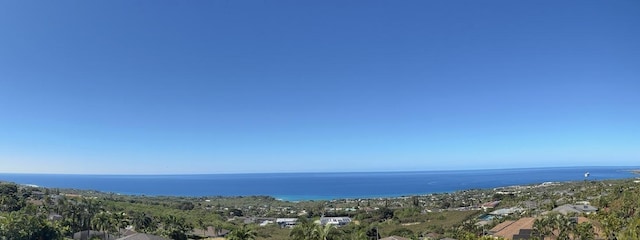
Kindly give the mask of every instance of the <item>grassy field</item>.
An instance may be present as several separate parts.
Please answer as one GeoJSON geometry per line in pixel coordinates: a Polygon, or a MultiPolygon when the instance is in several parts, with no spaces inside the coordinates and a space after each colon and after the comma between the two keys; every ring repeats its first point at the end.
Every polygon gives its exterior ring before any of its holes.
{"type": "Polygon", "coordinates": [[[424,214],[424,221],[417,221],[419,222],[401,224],[393,222],[389,224],[383,223],[379,225],[379,231],[382,236],[389,236],[391,232],[398,229],[405,228],[410,230],[414,232],[414,233],[427,232],[432,229],[438,228],[442,228],[446,229],[460,224],[471,217],[478,215],[481,212],[477,211],[443,211],[445,212],[434,213],[430,213],[424,214]]]}

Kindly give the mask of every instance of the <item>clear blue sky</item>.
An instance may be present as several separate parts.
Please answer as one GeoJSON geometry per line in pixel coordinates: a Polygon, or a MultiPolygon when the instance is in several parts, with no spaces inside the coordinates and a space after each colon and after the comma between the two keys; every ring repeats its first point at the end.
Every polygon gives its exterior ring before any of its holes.
{"type": "Polygon", "coordinates": [[[73,173],[192,173],[431,170],[592,165],[640,165],[640,1],[510,1],[140,1],[0,1],[0,172],[73,173]]]}

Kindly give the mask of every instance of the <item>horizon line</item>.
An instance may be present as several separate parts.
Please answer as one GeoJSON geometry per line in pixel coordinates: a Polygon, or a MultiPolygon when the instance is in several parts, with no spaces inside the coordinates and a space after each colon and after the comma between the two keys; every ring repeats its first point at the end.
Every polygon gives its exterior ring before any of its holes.
{"type": "Polygon", "coordinates": [[[502,170],[514,170],[537,169],[550,169],[573,168],[630,168],[629,171],[636,170],[640,170],[640,165],[593,165],[589,166],[554,166],[532,167],[520,167],[498,168],[485,168],[463,169],[449,169],[427,170],[390,170],[384,171],[376,170],[366,171],[368,170],[358,171],[293,171],[271,172],[230,172],[208,173],[58,173],[16,172],[0,172],[0,175],[16,175],[20,174],[25,175],[78,175],[113,176],[187,176],[210,175],[230,175],[275,174],[335,174],[358,173],[396,173],[443,172],[466,171],[479,171],[502,170]]]}

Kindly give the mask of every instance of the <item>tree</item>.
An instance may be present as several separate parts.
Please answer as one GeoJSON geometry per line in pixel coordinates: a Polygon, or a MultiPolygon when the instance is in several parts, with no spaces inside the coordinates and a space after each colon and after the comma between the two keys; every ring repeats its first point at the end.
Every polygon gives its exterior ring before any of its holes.
{"type": "Polygon", "coordinates": [[[402,236],[400,237],[410,238],[414,236],[414,232],[411,230],[407,228],[402,227],[394,230],[390,233],[389,234],[389,235],[402,236]]]}
{"type": "MultiPolygon", "coordinates": [[[[560,214],[552,214],[536,220],[534,222],[534,237],[541,239],[545,237],[550,237],[554,239],[563,240],[577,239],[586,240],[590,240],[595,238],[595,232],[591,223],[586,222],[578,224],[578,218],[565,216],[560,214]]],[[[606,228],[606,224],[602,226],[606,228]]],[[[604,234],[607,234],[606,230],[604,234]]],[[[613,237],[609,238],[613,240],[613,237]]]]}
{"type": "Polygon", "coordinates": [[[137,232],[138,231],[146,232],[153,231],[156,227],[153,218],[149,215],[145,213],[135,213],[133,217],[133,225],[137,232]]]}
{"type": "Polygon", "coordinates": [[[620,232],[622,230],[623,224],[623,219],[620,218],[610,213],[600,213],[596,216],[600,222],[602,226],[603,233],[604,233],[606,238],[609,239],[613,239],[615,238],[615,234],[620,232]]]}
{"type": "Polygon", "coordinates": [[[124,213],[117,213],[113,214],[113,220],[118,232],[121,230],[119,229],[123,229],[129,226],[130,224],[129,220],[126,218],[124,213]]]}
{"type": "Polygon", "coordinates": [[[94,201],[91,199],[83,198],[79,205],[80,215],[79,213],[80,221],[80,226],[85,229],[86,229],[87,233],[87,236],[90,236],[90,231],[92,227],[92,222],[91,222],[93,218],[98,212],[100,208],[100,206],[99,202],[94,201]]]}
{"type": "Polygon", "coordinates": [[[255,240],[257,236],[256,232],[251,228],[249,228],[246,224],[232,230],[229,234],[228,237],[229,240],[255,240]]]}
{"type": "Polygon", "coordinates": [[[186,240],[187,238],[186,233],[193,229],[191,225],[187,223],[185,219],[181,217],[176,217],[173,215],[166,215],[163,219],[165,234],[166,235],[175,240],[186,240]]]}
{"type": "Polygon", "coordinates": [[[317,240],[326,240],[333,239],[333,236],[332,238],[335,228],[335,227],[329,224],[327,224],[323,226],[321,225],[316,225],[314,231],[314,238],[315,236],[317,240]]]}
{"type": "Polygon", "coordinates": [[[370,227],[366,232],[367,239],[380,239],[380,235],[377,227],[370,227]]]}
{"type": "Polygon", "coordinates": [[[557,232],[556,237],[556,239],[561,240],[570,240],[571,238],[571,234],[575,232],[575,228],[576,222],[569,218],[561,214],[557,214],[555,215],[550,215],[550,220],[553,227],[554,232],[557,232]]]}
{"type": "Polygon", "coordinates": [[[552,230],[546,218],[539,218],[534,221],[533,226],[534,234],[533,232],[534,237],[536,237],[540,239],[543,239],[545,235],[546,236],[550,235],[552,230]]]}
{"type": "Polygon", "coordinates": [[[294,240],[311,240],[316,239],[316,231],[315,224],[309,220],[305,217],[300,217],[297,222],[297,224],[292,230],[290,233],[290,237],[294,240]]]}
{"type": "Polygon", "coordinates": [[[18,188],[16,184],[8,183],[2,183],[0,186],[0,211],[4,211],[8,212],[17,211],[26,205],[24,199],[19,196],[18,192],[18,188]]]}
{"type": "Polygon", "coordinates": [[[202,228],[203,233],[203,237],[206,237],[206,232],[208,228],[208,224],[201,218],[199,219],[198,219],[197,223],[198,227],[202,228]]]}
{"type": "Polygon", "coordinates": [[[587,240],[593,240],[595,237],[595,233],[593,227],[591,223],[584,222],[577,225],[577,226],[574,239],[587,240]]]}
{"type": "Polygon", "coordinates": [[[636,218],[631,220],[630,224],[623,230],[619,233],[620,237],[619,239],[640,239],[640,218],[636,218]]]}
{"type": "Polygon", "coordinates": [[[43,239],[59,240],[64,238],[60,228],[47,220],[44,215],[36,216],[29,215],[22,212],[13,212],[4,218],[0,218],[0,239],[7,240],[20,240],[43,239]]]}
{"type": "Polygon", "coordinates": [[[356,229],[356,230],[352,232],[349,236],[349,239],[352,240],[367,240],[369,239],[366,233],[367,232],[362,229],[356,229]]]}
{"type": "Polygon", "coordinates": [[[116,229],[114,227],[115,223],[115,219],[111,213],[103,212],[99,212],[101,213],[96,214],[93,219],[92,222],[93,226],[92,227],[97,230],[104,232],[103,240],[104,239],[108,239],[109,235],[109,231],[112,231],[116,229]]]}
{"type": "Polygon", "coordinates": [[[177,207],[177,209],[184,210],[192,210],[196,207],[195,206],[192,202],[188,201],[186,202],[181,202],[177,207]]]}
{"type": "Polygon", "coordinates": [[[378,209],[376,213],[378,214],[379,218],[381,221],[389,219],[392,219],[394,216],[394,211],[386,207],[384,207],[379,209],[378,209]]]}
{"type": "Polygon", "coordinates": [[[213,225],[216,236],[219,236],[221,234],[224,227],[224,223],[222,221],[218,220],[217,220],[215,221],[214,221],[212,225],[213,225]]]}
{"type": "Polygon", "coordinates": [[[242,210],[238,209],[232,209],[229,211],[229,215],[234,216],[243,216],[244,214],[242,210]]]}

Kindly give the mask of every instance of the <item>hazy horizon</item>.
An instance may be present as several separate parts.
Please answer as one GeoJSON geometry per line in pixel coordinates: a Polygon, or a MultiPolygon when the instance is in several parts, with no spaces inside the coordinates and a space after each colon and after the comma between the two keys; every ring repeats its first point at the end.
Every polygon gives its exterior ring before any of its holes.
{"type": "Polygon", "coordinates": [[[351,172],[517,168],[602,165],[631,166],[640,162],[640,2],[636,1],[414,1],[396,2],[374,1],[322,1],[318,2],[212,1],[190,2],[148,1],[0,1],[0,172],[29,173],[190,174],[280,172],[351,172]]]}
{"type": "Polygon", "coordinates": [[[636,170],[640,170],[640,165],[628,165],[624,166],[608,165],[602,165],[598,166],[558,166],[536,167],[503,168],[488,168],[466,169],[448,169],[426,170],[411,170],[369,171],[345,171],[315,172],[311,171],[303,172],[223,172],[201,173],[118,173],[58,173],[36,172],[0,172],[0,175],[4,174],[9,175],[15,174],[19,175],[82,175],[109,176],[186,176],[209,175],[250,175],[254,174],[258,175],[267,174],[346,174],[369,173],[405,173],[442,172],[478,172],[489,171],[512,170],[543,169],[571,169],[584,168],[585,172],[589,172],[590,168],[628,168],[620,170],[627,170],[631,171],[636,170]]]}

